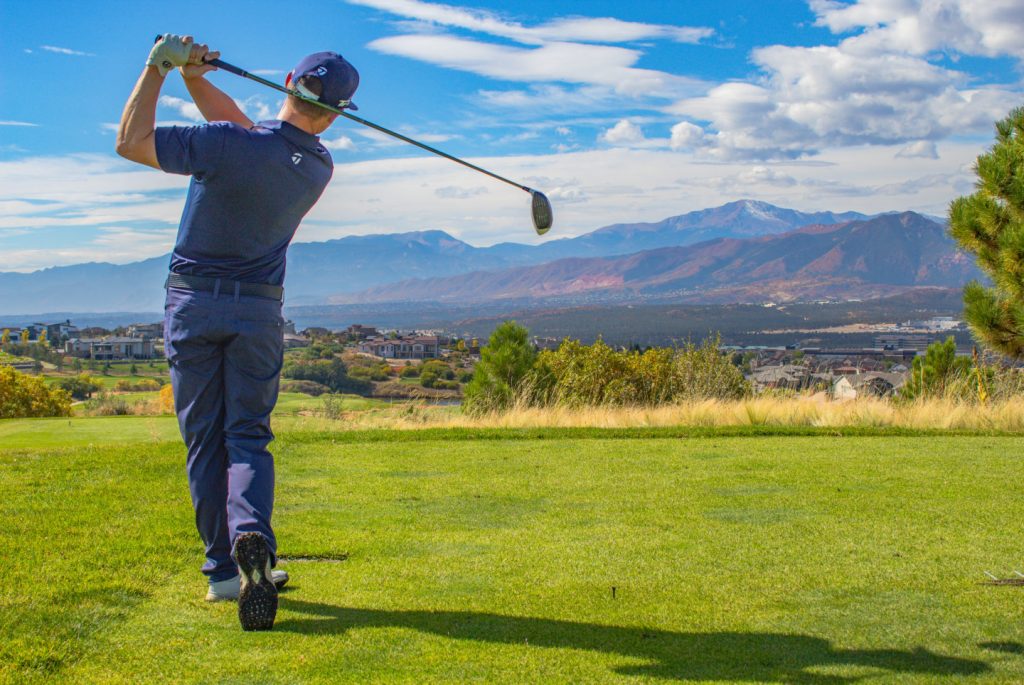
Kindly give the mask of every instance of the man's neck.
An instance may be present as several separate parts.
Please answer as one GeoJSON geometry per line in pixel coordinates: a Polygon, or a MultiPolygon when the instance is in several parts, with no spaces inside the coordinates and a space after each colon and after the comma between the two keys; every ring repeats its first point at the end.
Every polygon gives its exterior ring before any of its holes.
{"type": "Polygon", "coordinates": [[[319,127],[309,118],[289,107],[286,103],[281,109],[277,118],[294,126],[299,129],[312,135],[318,135],[323,129],[319,127]]]}

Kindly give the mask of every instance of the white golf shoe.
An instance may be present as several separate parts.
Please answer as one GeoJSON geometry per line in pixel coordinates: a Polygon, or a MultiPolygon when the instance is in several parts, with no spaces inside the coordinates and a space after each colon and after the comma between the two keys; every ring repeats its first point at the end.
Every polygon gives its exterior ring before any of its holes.
{"type": "MultiPolygon", "coordinates": [[[[240,574],[234,577],[226,580],[210,583],[205,599],[208,602],[233,601],[237,601],[240,593],[241,579],[240,574]]],[[[289,579],[289,574],[285,571],[276,569],[271,571],[272,581],[278,590],[285,586],[289,579]]]]}

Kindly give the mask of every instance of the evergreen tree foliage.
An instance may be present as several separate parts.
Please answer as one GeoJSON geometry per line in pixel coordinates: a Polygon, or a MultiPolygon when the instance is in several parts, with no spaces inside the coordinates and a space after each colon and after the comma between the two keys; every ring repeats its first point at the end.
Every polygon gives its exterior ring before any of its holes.
{"type": "Polygon", "coordinates": [[[511,406],[522,389],[523,384],[530,377],[537,355],[536,351],[530,342],[528,330],[514,321],[508,320],[499,325],[491,335],[487,345],[481,349],[481,361],[475,366],[473,379],[467,384],[464,393],[464,409],[470,413],[480,413],[505,409],[511,406]]]}
{"type": "Polygon", "coordinates": [[[938,397],[947,397],[952,389],[961,390],[965,380],[969,378],[973,368],[972,360],[968,357],[956,357],[956,344],[953,337],[948,337],[945,342],[935,342],[929,346],[924,356],[915,357],[912,366],[912,373],[906,384],[901,389],[901,396],[907,399],[938,397]]]}
{"type": "Polygon", "coordinates": [[[991,278],[991,288],[973,281],[964,290],[965,318],[977,338],[999,352],[1018,359],[1024,358],[1024,107],[1013,110],[1004,120],[996,123],[996,141],[992,148],[977,158],[975,169],[978,179],[975,193],[955,200],[950,207],[950,231],[961,247],[975,256],[979,267],[991,278]]]}

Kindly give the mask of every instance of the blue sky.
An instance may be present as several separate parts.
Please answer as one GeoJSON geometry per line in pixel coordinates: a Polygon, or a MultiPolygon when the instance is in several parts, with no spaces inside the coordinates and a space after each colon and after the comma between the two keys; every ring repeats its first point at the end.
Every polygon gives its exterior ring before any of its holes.
{"type": "MultiPolygon", "coordinates": [[[[309,2],[82,3],[44,1],[0,3],[5,35],[0,50],[0,269],[21,271],[85,261],[130,261],[166,253],[172,243],[187,180],[134,166],[113,155],[113,127],[157,32],[188,33],[222,51],[224,60],[279,80],[307,52],[333,48],[360,69],[359,114],[549,192],[557,210],[553,237],[579,234],[613,222],[655,220],[746,196],[800,209],[918,210],[941,214],[952,197],[971,190],[971,161],[991,140],[992,121],[1023,102],[1024,8],[1018,0],[730,0],[620,3],[602,0],[438,3],[421,0],[317,0],[309,2]]],[[[531,240],[526,197],[490,180],[343,122],[323,135],[338,165],[332,186],[301,228],[297,240],[322,240],[345,235],[441,228],[473,244],[531,240]]],[[[237,99],[253,118],[273,117],[280,101],[276,93],[223,72],[210,79],[237,99]]],[[[170,75],[157,117],[164,123],[194,124],[198,117],[177,74],[170,75]]]]}

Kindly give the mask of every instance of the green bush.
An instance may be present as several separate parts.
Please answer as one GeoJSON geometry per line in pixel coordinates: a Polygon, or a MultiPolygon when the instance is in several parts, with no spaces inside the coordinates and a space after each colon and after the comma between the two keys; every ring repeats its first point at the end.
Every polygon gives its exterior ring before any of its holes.
{"type": "Polygon", "coordinates": [[[292,380],[303,380],[312,381],[326,386],[334,392],[359,394],[369,392],[372,388],[371,383],[367,380],[350,377],[343,362],[336,357],[329,359],[305,360],[290,360],[286,362],[282,371],[283,377],[292,380]]]}
{"type": "Polygon", "coordinates": [[[479,414],[509,408],[522,394],[528,394],[527,389],[533,374],[533,369],[537,356],[536,351],[530,343],[528,329],[512,321],[505,321],[497,327],[491,335],[487,345],[481,349],[481,358],[475,369],[473,378],[465,388],[463,410],[471,414],[479,414]]]}
{"type": "Polygon", "coordinates": [[[100,390],[102,385],[91,376],[87,374],[81,374],[76,376],[62,379],[58,383],[59,386],[70,394],[72,398],[79,400],[85,400],[90,398],[92,394],[100,390]]]}
{"type": "MultiPolygon", "coordinates": [[[[914,358],[910,375],[906,382],[900,390],[900,397],[906,400],[932,398],[969,399],[977,395],[976,383],[970,383],[975,370],[972,361],[969,357],[956,357],[956,342],[951,335],[946,341],[933,343],[928,347],[924,356],[918,356],[914,358]]],[[[985,380],[991,380],[991,373],[985,373],[985,380]]]]}
{"type": "Polygon", "coordinates": [[[348,377],[366,381],[383,381],[388,379],[390,375],[390,367],[386,364],[375,364],[371,365],[353,365],[348,368],[348,377]]]}
{"type": "Polygon", "coordinates": [[[323,384],[312,381],[304,380],[283,380],[280,385],[281,392],[291,392],[302,393],[313,396],[319,396],[332,391],[329,387],[323,384]]]}
{"type": "Polygon", "coordinates": [[[162,387],[162,383],[155,379],[140,379],[136,384],[126,379],[116,381],[114,388],[118,392],[144,392],[157,391],[162,387]]]}
{"type": "Polygon", "coordinates": [[[41,378],[29,376],[18,372],[8,366],[0,366],[0,418],[17,418],[59,416],[69,416],[71,412],[71,397],[65,390],[57,388],[52,389],[47,387],[41,378]]]}
{"type": "Polygon", "coordinates": [[[431,360],[426,362],[421,367],[420,372],[421,386],[429,388],[438,388],[442,387],[438,383],[455,380],[455,374],[451,367],[445,363],[438,360],[431,360]]]}
{"type": "Polygon", "coordinates": [[[399,378],[409,378],[418,377],[420,374],[420,370],[418,366],[409,365],[402,368],[399,374],[399,378]]]}

